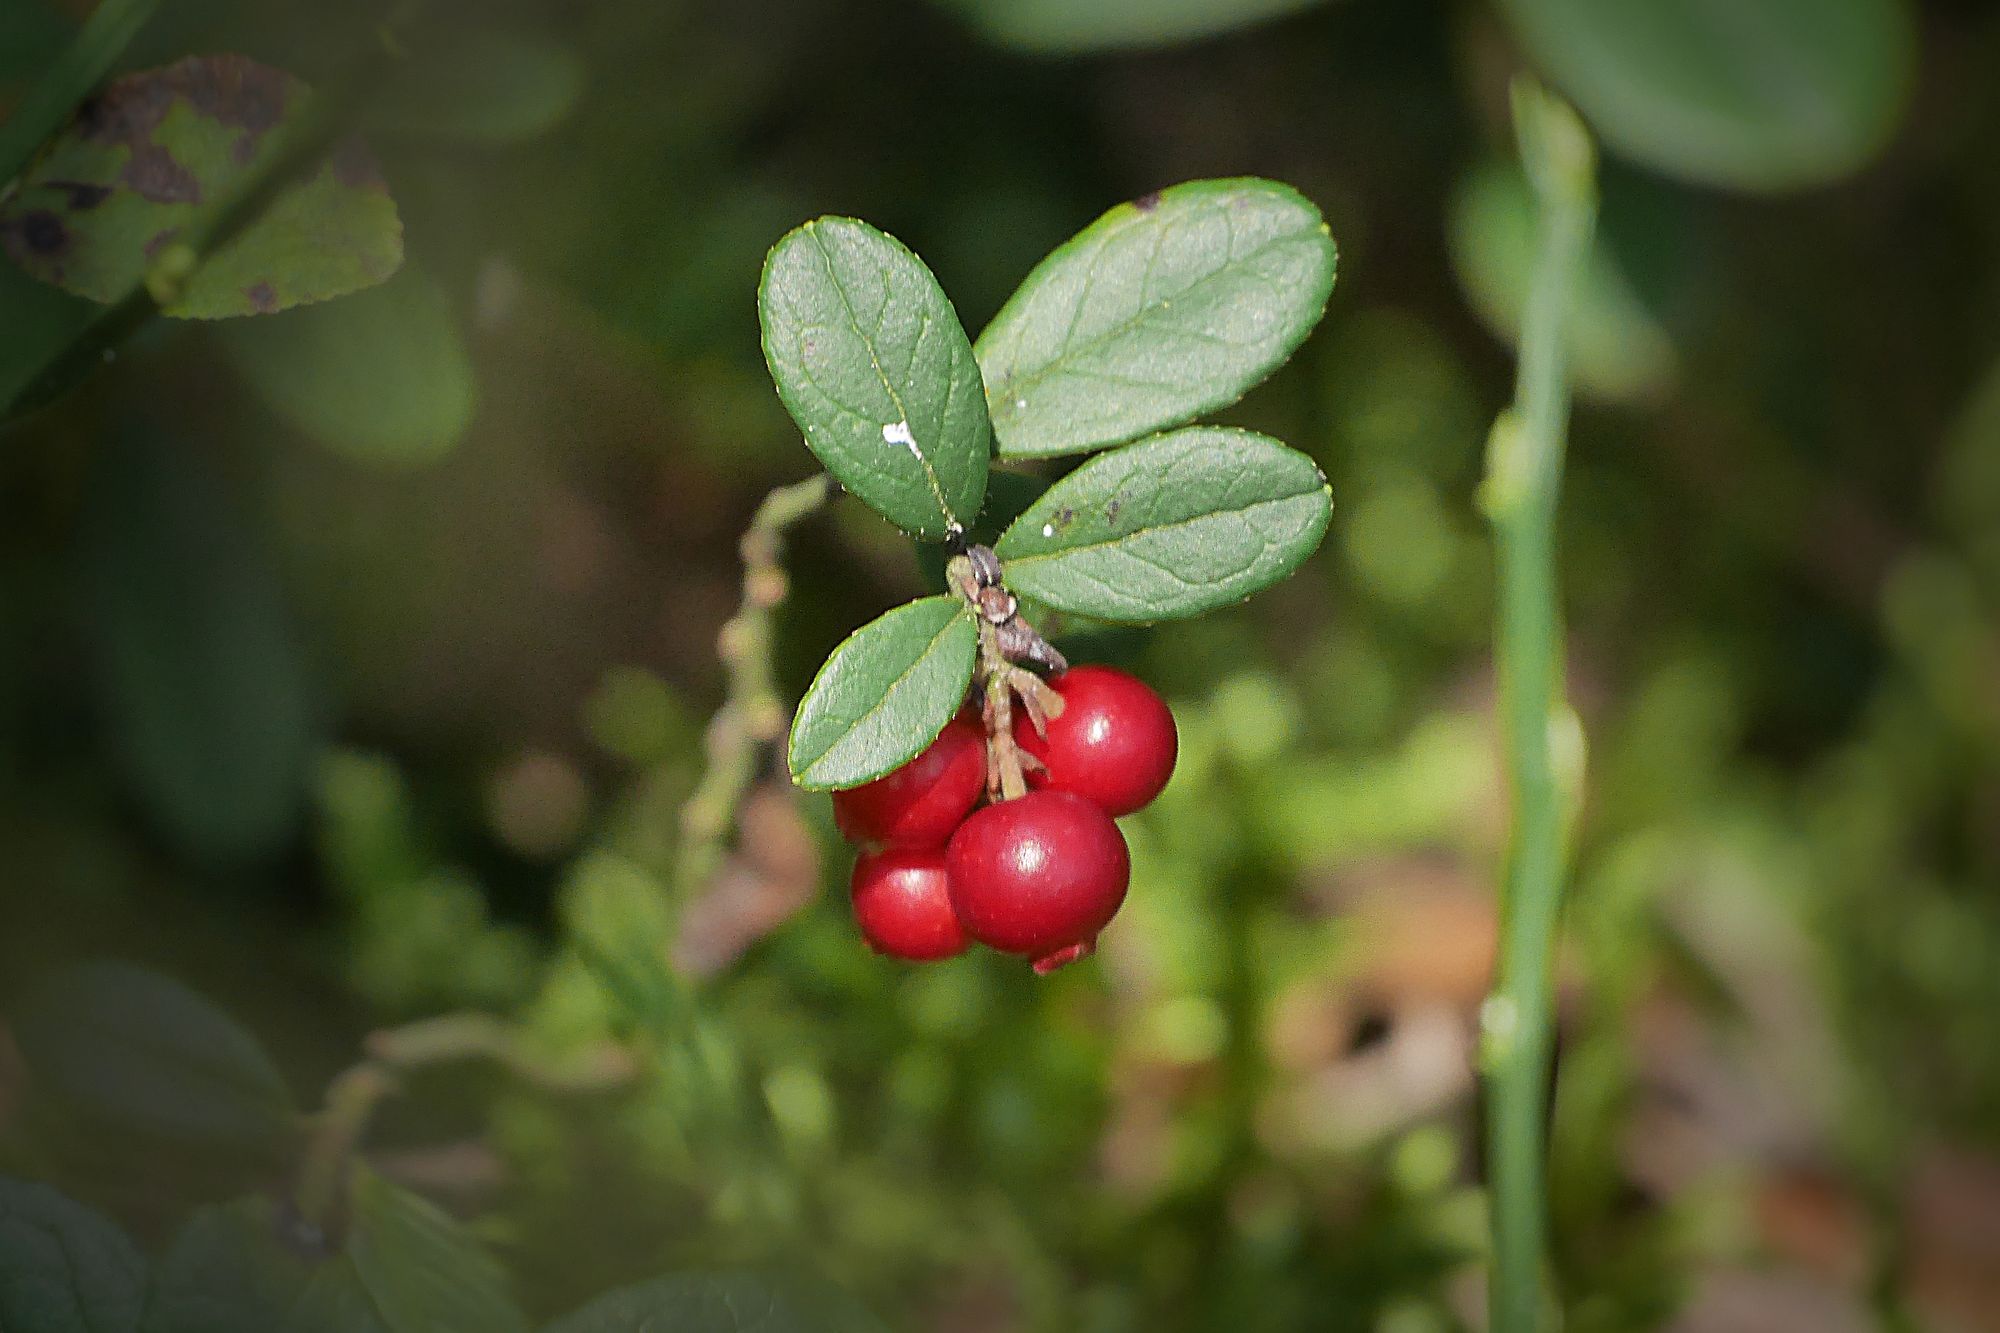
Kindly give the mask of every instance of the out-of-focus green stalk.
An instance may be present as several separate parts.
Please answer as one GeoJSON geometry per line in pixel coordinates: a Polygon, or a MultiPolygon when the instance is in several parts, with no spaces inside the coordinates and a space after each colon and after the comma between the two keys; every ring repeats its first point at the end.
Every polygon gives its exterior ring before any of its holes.
{"type": "Polygon", "coordinates": [[[41,146],[60,130],[80,102],[98,86],[122,52],[156,10],[161,0],[102,0],[76,36],[0,127],[0,195],[23,171],[41,146]]]}
{"type": "Polygon", "coordinates": [[[1595,152],[1587,132],[1570,107],[1527,80],[1519,80],[1512,95],[1518,143],[1538,206],[1538,248],[1520,336],[1515,402],[1493,426],[1481,502],[1495,530],[1498,578],[1496,645],[1500,716],[1512,802],[1512,824],[1502,901],[1500,947],[1495,985],[1482,1010],[1482,1063],[1487,1083],[1487,1135],[1493,1256],[1490,1308],[1494,1333],[1523,1333],[1549,1326],[1545,1273],[1547,1266],[1546,1132],[1552,1043],[1554,966],[1565,864],[1565,770],[1557,743],[1573,737],[1573,717],[1563,700],[1562,637],[1555,555],[1555,531],[1569,403],[1565,342],[1573,298],[1590,246],[1596,211],[1595,152]]]}

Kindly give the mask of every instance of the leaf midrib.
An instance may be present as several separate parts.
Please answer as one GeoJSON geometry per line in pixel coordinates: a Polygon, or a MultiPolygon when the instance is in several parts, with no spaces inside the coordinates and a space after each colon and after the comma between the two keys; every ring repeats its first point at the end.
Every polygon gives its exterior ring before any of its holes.
{"type": "MultiPolygon", "coordinates": [[[[872,368],[895,407],[900,421],[912,439],[916,438],[916,426],[905,403],[881,364],[874,339],[861,326],[858,315],[838,274],[834,256],[820,237],[818,225],[808,225],[808,232],[826,264],[827,272],[852,328],[867,348],[872,368]]],[[[960,527],[959,522],[944,495],[940,481],[920,442],[909,450],[918,463],[947,527],[960,527]]],[[[912,361],[933,316],[927,309],[917,334],[912,341],[912,361]]],[[[885,307],[895,299],[894,286],[885,272],[885,307]]],[[[947,406],[952,385],[947,381],[947,406]]]]}
{"type": "MultiPolygon", "coordinates": [[[[1130,316],[1080,344],[1064,346],[1059,353],[1027,376],[1007,378],[996,416],[1004,415],[1011,419],[1018,414],[1011,409],[1011,396],[1032,389],[1056,373],[1065,363],[1084,355],[1109,340],[1127,333],[1136,325],[1168,308],[1173,300],[1186,300],[1189,296],[1277,246],[1297,241],[1304,233],[1294,230],[1274,237],[1241,256],[1227,261],[1218,269],[1166,298],[1143,304],[1130,316]]],[[[1106,246],[1115,238],[1115,234],[1104,237],[1091,261],[1093,269],[1106,246]]],[[[1086,287],[1095,275],[1086,272],[1086,287]]],[[[1078,295],[1078,309],[1083,305],[1084,295],[1078,295]]]]}
{"type": "Polygon", "coordinates": [[[1324,493],[1326,487],[1322,484],[1313,488],[1266,498],[1235,507],[1210,510],[1168,523],[1154,524],[1096,541],[1010,558],[1002,557],[1007,564],[1017,567],[1081,554],[1109,547],[1157,533],[1162,533],[1231,514],[1247,514],[1254,510],[1310,496],[1316,491],[1324,493]]]}
{"type": "Polygon", "coordinates": [[[962,611],[955,607],[952,613],[902,672],[884,688],[878,701],[846,726],[839,736],[811,759],[799,776],[804,779],[810,779],[813,772],[839,744],[887,707],[891,697],[915,671],[936,649],[938,644],[962,619],[962,611]]]}

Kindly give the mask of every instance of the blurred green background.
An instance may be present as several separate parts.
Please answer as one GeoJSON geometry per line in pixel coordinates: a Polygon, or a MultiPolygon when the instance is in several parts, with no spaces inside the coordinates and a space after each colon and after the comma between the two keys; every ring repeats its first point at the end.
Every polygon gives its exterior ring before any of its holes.
{"type": "MultiPolygon", "coordinates": [[[[366,1140],[375,1168],[469,1220],[538,1318],[661,1271],[746,1265],[829,1278],[898,1330],[1455,1329],[1481,1327],[1483,1222],[1473,1054],[1505,812],[1490,714],[1490,553],[1475,497],[1485,430],[1510,393],[1510,346],[1531,236],[1505,119],[1507,77],[1527,67],[1572,99],[1605,142],[1604,221],[1574,340],[1579,393],[1562,526],[1571,687],[1590,742],[1563,962],[1552,1206],[1569,1329],[2000,1329],[2000,112],[2000,12],[1984,0],[1656,0],[1334,0],[431,0],[355,107],[402,212],[409,261],[385,287],[279,316],[147,326],[84,386],[0,434],[0,1171],[53,1180],[155,1247],[194,1203],[284,1183],[261,1155],[145,1147],[181,1131],[38,1112],[46,1080],[7,1024],[59,965],[111,955],[179,978],[256,1034],[305,1108],[378,1028],[470,1009],[514,1019],[550,1061],[616,1043],[639,1058],[616,1086],[576,1093],[475,1063],[413,1074],[366,1140]],[[718,876],[675,884],[676,828],[723,685],[714,636],[740,597],[736,539],[761,496],[812,467],[762,368],[753,295],[764,250],[789,226],[827,211],[866,217],[923,254],[975,333],[1038,258],[1116,201],[1195,176],[1286,179],[1322,206],[1343,253],[1329,317],[1291,365],[1226,416],[1305,448],[1332,480],[1336,517],[1321,555],[1255,603],[1188,624],[1066,647],[1140,669],[1176,706],[1184,755],[1165,797],[1129,822],[1135,888],[1096,961],[1041,979],[991,953],[910,970],[860,947],[825,798],[760,786],[718,876]]],[[[794,532],[776,668],[790,696],[853,625],[925,588],[905,541],[847,500],[794,532]]],[[[144,28],[124,67],[226,50],[323,80],[382,43],[374,6],[181,0],[144,28]]],[[[0,0],[0,112],[64,46],[87,5],[0,0]]],[[[69,338],[81,308],[0,264],[0,368],[69,338]]]]}

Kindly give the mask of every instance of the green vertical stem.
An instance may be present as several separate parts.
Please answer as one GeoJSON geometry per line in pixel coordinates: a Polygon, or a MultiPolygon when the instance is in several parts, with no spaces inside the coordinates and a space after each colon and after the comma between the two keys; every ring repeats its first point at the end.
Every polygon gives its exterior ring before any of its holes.
{"type": "Polygon", "coordinates": [[[1569,402],[1565,343],[1573,295],[1589,249],[1595,214],[1594,151],[1584,128],[1567,106],[1523,79],[1515,86],[1513,104],[1517,138],[1538,205],[1538,250],[1521,330],[1515,401],[1492,429],[1482,503],[1495,530],[1498,572],[1496,646],[1500,717],[1512,804],[1512,825],[1502,900],[1500,948],[1495,986],[1482,1011],[1482,1061],[1487,1084],[1487,1140],[1493,1243],[1491,1326],[1498,1333],[1525,1333],[1545,1326],[1547,1261],[1546,1135],[1552,1046],[1554,968],[1565,862],[1565,794],[1555,740],[1570,717],[1563,701],[1562,638],[1555,550],[1555,531],[1569,402]]]}
{"type": "Polygon", "coordinates": [[[71,42],[0,127],[0,197],[25,168],[41,146],[66,124],[77,105],[99,85],[123,51],[156,10],[161,0],[102,0],[71,42]]]}

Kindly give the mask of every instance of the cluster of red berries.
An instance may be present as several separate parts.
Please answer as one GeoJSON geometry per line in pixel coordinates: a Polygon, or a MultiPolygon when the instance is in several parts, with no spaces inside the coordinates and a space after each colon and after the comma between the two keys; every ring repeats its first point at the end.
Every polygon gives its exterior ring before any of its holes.
{"type": "Polygon", "coordinates": [[[1125,672],[1103,666],[1079,666],[1050,680],[1065,705],[1042,734],[1017,717],[1013,741],[1036,762],[1027,766],[1029,793],[980,806],[987,789],[987,742],[980,725],[964,715],[951,722],[929,748],[902,768],[866,785],[834,793],[834,812],[843,837],[867,848],[856,862],[851,881],[854,914],[871,947],[887,956],[932,961],[958,955],[974,940],[1001,951],[1028,956],[1042,973],[1087,954],[1126,896],[1130,871],[1128,848],[1113,819],[1146,806],[1166,785],[1177,757],[1177,734],[1170,710],[1149,686],[1125,672]]]}

